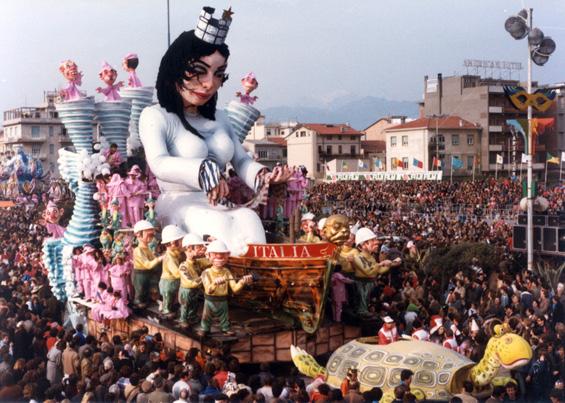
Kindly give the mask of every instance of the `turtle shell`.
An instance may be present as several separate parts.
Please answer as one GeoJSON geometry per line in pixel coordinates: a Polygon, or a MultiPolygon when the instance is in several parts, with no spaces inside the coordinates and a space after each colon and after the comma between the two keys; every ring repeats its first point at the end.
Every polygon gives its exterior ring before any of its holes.
{"type": "Polygon", "coordinates": [[[410,388],[419,389],[425,393],[427,399],[448,400],[454,392],[451,385],[458,371],[471,367],[476,364],[464,356],[434,343],[414,340],[410,341],[402,340],[386,345],[378,345],[375,338],[365,338],[351,341],[338,348],[331,356],[327,364],[328,376],[327,384],[339,388],[349,368],[357,368],[362,391],[376,387],[380,387],[385,393],[400,384],[400,374],[403,369],[409,369],[414,372],[410,388]]]}

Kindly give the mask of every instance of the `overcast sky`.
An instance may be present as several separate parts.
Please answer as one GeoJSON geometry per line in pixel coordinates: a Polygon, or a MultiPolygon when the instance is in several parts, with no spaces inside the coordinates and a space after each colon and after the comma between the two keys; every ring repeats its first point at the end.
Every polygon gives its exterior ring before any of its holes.
{"type": "MultiPolygon", "coordinates": [[[[377,96],[397,100],[421,100],[424,75],[464,73],[463,59],[491,59],[523,62],[525,68],[526,42],[513,40],[504,30],[504,20],[524,7],[534,7],[534,24],[557,41],[557,51],[545,67],[534,67],[534,78],[543,83],[565,81],[565,0],[555,0],[234,0],[228,1],[170,0],[172,40],[183,31],[193,29],[202,5],[217,7],[217,13],[231,5],[235,13],[227,42],[232,54],[229,64],[230,79],[221,91],[220,103],[226,103],[239,88],[239,80],[247,71],[254,71],[260,83],[258,108],[282,105],[323,103],[342,96],[377,96]]],[[[152,85],[155,81],[159,61],[167,46],[166,0],[0,0],[0,110],[27,105],[32,106],[41,103],[44,90],[60,88],[65,84],[57,69],[61,60],[74,59],[84,73],[83,88],[91,95],[100,83],[97,74],[104,59],[118,69],[120,79],[127,79],[120,67],[122,57],[129,52],[137,52],[140,58],[139,76],[145,85],[152,85]]],[[[524,69],[519,77],[527,77],[524,69]]]]}

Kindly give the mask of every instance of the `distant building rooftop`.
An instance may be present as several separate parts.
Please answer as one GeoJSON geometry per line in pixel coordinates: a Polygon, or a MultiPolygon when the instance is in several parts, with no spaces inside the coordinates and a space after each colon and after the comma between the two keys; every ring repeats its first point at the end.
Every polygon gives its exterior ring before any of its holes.
{"type": "Polygon", "coordinates": [[[420,118],[403,124],[391,127],[385,130],[387,132],[400,130],[417,129],[439,129],[478,129],[479,126],[461,118],[459,116],[449,115],[450,116],[428,117],[420,118]]]}

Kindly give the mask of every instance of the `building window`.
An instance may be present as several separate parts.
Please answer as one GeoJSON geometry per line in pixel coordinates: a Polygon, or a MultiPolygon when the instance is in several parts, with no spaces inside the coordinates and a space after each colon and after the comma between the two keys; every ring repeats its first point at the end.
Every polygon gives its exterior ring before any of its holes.
{"type": "Polygon", "coordinates": [[[320,172],[321,168],[320,170],[320,163],[318,163],[317,162],[316,167],[317,172],[320,172]]]}
{"type": "Polygon", "coordinates": [[[356,139],[355,136],[350,136],[350,137],[351,140],[355,140],[356,139]]]}
{"type": "Polygon", "coordinates": [[[282,151],[282,154],[283,158],[287,158],[287,150],[285,147],[282,151]]]}
{"type": "Polygon", "coordinates": [[[452,145],[454,146],[458,146],[460,142],[459,141],[459,134],[453,134],[452,137],[452,145]]]}
{"type": "Polygon", "coordinates": [[[352,155],[356,155],[357,154],[356,150],[356,146],[352,145],[350,149],[351,149],[351,153],[352,155]]]}
{"type": "Polygon", "coordinates": [[[258,151],[258,154],[259,158],[263,158],[263,159],[267,158],[268,154],[266,150],[260,150],[262,151],[258,151]]]}
{"type": "Polygon", "coordinates": [[[392,147],[396,147],[397,143],[397,139],[396,136],[391,136],[390,141],[390,146],[392,147]]]}
{"type": "Polygon", "coordinates": [[[267,136],[270,136],[271,135],[271,131],[269,130],[267,130],[267,136]]]}
{"type": "Polygon", "coordinates": [[[341,155],[343,153],[342,146],[343,145],[339,145],[338,148],[338,154],[341,155]]]}
{"type": "Polygon", "coordinates": [[[472,169],[473,171],[474,160],[474,156],[467,156],[467,170],[471,171],[472,169]]]}
{"type": "Polygon", "coordinates": [[[49,144],[49,152],[50,154],[54,154],[55,150],[54,144],[49,144]]]}
{"type": "Polygon", "coordinates": [[[445,142],[445,138],[444,135],[440,134],[438,136],[438,141],[439,143],[443,143],[445,142]]]}
{"type": "Polygon", "coordinates": [[[322,145],[318,145],[318,154],[322,154],[323,152],[323,150],[322,145]]]}
{"type": "Polygon", "coordinates": [[[306,131],[300,131],[300,137],[305,137],[306,135],[306,131]]]}
{"type": "Polygon", "coordinates": [[[34,138],[39,138],[40,136],[40,127],[38,126],[31,126],[31,137],[34,138]]]}
{"type": "Polygon", "coordinates": [[[403,157],[402,160],[403,169],[408,169],[408,157],[403,157]]]}
{"type": "Polygon", "coordinates": [[[67,135],[67,131],[65,127],[62,127],[61,134],[61,136],[65,136],[67,135]]]}
{"type": "Polygon", "coordinates": [[[51,126],[49,126],[49,137],[53,137],[54,131],[53,127],[51,126]]]}
{"type": "Polygon", "coordinates": [[[331,135],[326,138],[330,141],[334,140],[333,139],[333,135],[332,137],[331,135]]]}
{"type": "Polygon", "coordinates": [[[39,156],[41,149],[41,144],[33,144],[32,147],[32,156],[37,158],[39,156]]]}
{"type": "Polygon", "coordinates": [[[408,137],[409,136],[406,135],[402,136],[402,146],[408,146],[408,137]]]}
{"type": "Polygon", "coordinates": [[[340,135],[338,135],[338,140],[342,140],[342,136],[340,135]]]}
{"type": "Polygon", "coordinates": [[[467,144],[470,145],[474,145],[474,136],[473,134],[469,134],[468,136],[467,134],[467,144]]]}
{"type": "Polygon", "coordinates": [[[326,146],[326,153],[329,155],[333,154],[332,153],[332,147],[333,146],[330,145],[326,146]]]}

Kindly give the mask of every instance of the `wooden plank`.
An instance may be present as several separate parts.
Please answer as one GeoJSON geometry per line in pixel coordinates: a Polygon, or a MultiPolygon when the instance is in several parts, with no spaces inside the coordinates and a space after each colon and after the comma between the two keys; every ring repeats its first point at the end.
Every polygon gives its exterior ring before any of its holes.
{"type": "Polygon", "coordinates": [[[275,350],[274,346],[258,346],[253,348],[252,352],[252,356],[253,362],[259,363],[270,362],[275,361],[275,350]]]}
{"type": "Polygon", "coordinates": [[[252,336],[252,348],[254,348],[257,346],[274,346],[275,344],[275,335],[273,334],[264,334],[260,335],[256,335],[252,336]]]}
{"type": "Polygon", "coordinates": [[[290,362],[292,359],[290,352],[290,348],[285,348],[287,349],[277,349],[276,352],[276,361],[285,362],[290,362]]]}
{"type": "Polygon", "coordinates": [[[249,352],[251,349],[251,337],[247,336],[240,339],[234,344],[231,347],[231,351],[234,352],[245,352],[245,351],[249,352]]]}
{"type": "Polygon", "coordinates": [[[245,352],[241,351],[239,352],[234,352],[232,355],[238,359],[239,363],[252,363],[253,361],[252,362],[251,352],[249,351],[245,352]]]}
{"type": "Polygon", "coordinates": [[[316,355],[321,355],[327,353],[329,350],[329,344],[327,343],[318,343],[320,344],[316,344],[316,355]]]}
{"type": "Polygon", "coordinates": [[[344,328],[344,338],[349,341],[349,340],[360,337],[360,328],[346,325],[344,328]]]}
{"type": "Polygon", "coordinates": [[[280,332],[276,333],[275,341],[276,347],[277,349],[286,348],[288,349],[292,343],[293,336],[291,331],[286,331],[284,332],[280,332]]]}
{"type": "Polygon", "coordinates": [[[330,336],[329,343],[329,349],[330,351],[334,351],[342,345],[345,344],[344,341],[343,335],[342,334],[338,335],[330,336]]]}
{"type": "Polygon", "coordinates": [[[318,330],[316,334],[316,343],[327,343],[329,339],[329,328],[327,327],[323,327],[318,330]]]}
{"type": "Polygon", "coordinates": [[[344,331],[344,326],[345,325],[336,323],[329,326],[329,333],[330,337],[339,335],[343,335],[344,331]]]}

